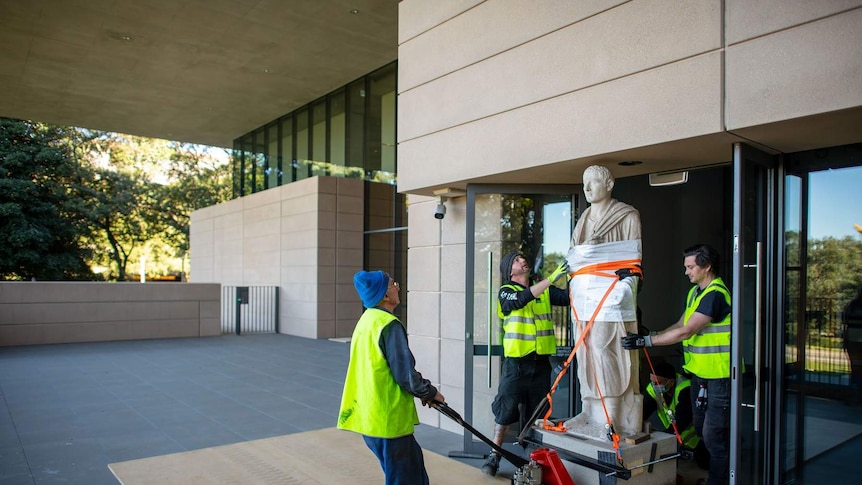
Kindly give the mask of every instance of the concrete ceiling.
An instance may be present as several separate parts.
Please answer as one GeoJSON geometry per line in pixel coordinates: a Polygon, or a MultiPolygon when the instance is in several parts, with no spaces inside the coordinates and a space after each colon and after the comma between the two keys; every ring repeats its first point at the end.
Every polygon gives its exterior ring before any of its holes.
{"type": "Polygon", "coordinates": [[[0,116],[226,147],[230,147],[235,138],[305,104],[397,58],[397,0],[0,0],[0,116]]]}

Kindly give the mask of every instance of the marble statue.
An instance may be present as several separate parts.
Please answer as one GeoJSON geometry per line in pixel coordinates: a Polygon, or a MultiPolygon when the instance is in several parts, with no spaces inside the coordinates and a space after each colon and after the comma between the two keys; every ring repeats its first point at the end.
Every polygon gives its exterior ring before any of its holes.
{"type": "Polygon", "coordinates": [[[569,285],[576,342],[587,328],[589,320],[596,315],[577,354],[578,374],[582,400],[582,412],[564,423],[569,433],[604,440],[608,438],[608,415],[616,433],[621,437],[637,434],[642,428],[642,396],[639,391],[638,372],[639,357],[636,352],[623,349],[620,342],[627,332],[637,333],[637,295],[638,275],[621,278],[614,271],[641,258],[641,226],[639,212],[633,207],[610,197],[615,181],[609,170],[602,166],[595,165],[587,168],[583,175],[583,188],[586,199],[590,204],[579,219],[573,232],[567,260],[573,276],[569,285]],[[590,266],[605,263],[600,275],[589,271],[590,266]],[[617,282],[602,304],[601,301],[613,281],[617,282]]]}

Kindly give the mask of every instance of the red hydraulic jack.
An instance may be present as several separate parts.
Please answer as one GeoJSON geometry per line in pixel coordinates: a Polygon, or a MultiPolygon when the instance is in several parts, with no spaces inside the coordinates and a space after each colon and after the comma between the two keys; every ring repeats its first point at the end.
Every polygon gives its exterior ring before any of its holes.
{"type": "Polygon", "coordinates": [[[450,418],[487,444],[504,458],[517,468],[512,480],[512,485],[575,485],[555,450],[547,448],[540,448],[530,453],[530,460],[525,459],[499,446],[491,440],[480,433],[469,424],[464,421],[462,417],[445,403],[437,401],[430,401],[430,406],[436,409],[442,414],[450,418]]]}

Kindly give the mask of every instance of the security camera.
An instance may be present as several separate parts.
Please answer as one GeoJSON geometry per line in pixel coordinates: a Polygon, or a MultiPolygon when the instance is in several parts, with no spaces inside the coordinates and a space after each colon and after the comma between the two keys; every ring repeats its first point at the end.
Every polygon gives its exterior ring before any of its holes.
{"type": "Polygon", "coordinates": [[[445,217],[446,211],[446,207],[442,201],[442,199],[437,205],[435,209],[434,216],[436,219],[441,220],[445,217]]]}

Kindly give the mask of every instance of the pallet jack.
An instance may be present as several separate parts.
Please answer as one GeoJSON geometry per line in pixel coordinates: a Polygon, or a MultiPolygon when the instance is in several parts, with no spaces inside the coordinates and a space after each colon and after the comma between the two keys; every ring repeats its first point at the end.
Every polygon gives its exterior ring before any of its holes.
{"type": "Polygon", "coordinates": [[[512,485],[576,485],[563,464],[562,459],[599,472],[607,476],[611,476],[624,480],[630,480],[635,469],[652,466],[662,462],[679,458],[683,453],[678,452],[660,456],[651,456],[648,462],[627,468],[618,463],[603,462],[594,458],[563,450],[551,448],[543,444],[540,435],[532,431],[532,427],[527,426],[518,437],[517,443],[525,448],[537,448],[530,453],[530,461],[499,446],[474,428],[445,403],[437,401],[429,401],[429,406],[437,410],[463,427],[472,434],[485,443],[516,467],[512,480],[512,485]]]}
{"type": "Polygon", "coordinates": [[[429,406],[434,408],[460,425],[479,439],[487,444],[509,462],[517,468],[512,479],[512,485],[575,485],[565,468],[555,450],[548,448],[540,448],[530,453],[530,461],[499,446],[490,439],[483,435],[468,423],[455,411],[449,407],[446,403],[434,400],[429,402],[429,406]]]}

